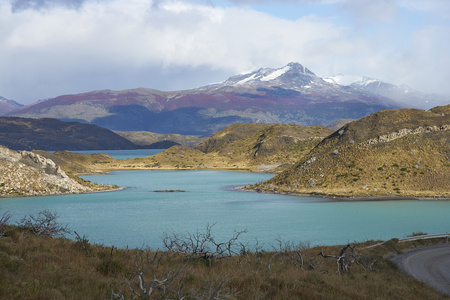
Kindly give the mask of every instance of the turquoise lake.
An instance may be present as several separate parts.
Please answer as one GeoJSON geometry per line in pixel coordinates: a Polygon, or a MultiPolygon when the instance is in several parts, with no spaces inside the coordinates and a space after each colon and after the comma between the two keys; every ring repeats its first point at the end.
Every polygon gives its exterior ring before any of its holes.
{"type": "Polygon", "coordinates": [[[134,149],[132,150],[85,150],[71,151],[77,153],[90,155],[91,154],[100,154],[104,153],[109,155],[114,158],[118,159],[135,158],[140,157],[151,156],[156,154],[165,150],[166,149],[134,149]]]}
{"type": "Polygon", "coordinates": [[[335,202],[320,198],[288,196],[237,191],[233,187],[268,179],[274,175],[239,172],[201,171],[116,171],[107,175],[83,176],[83,178],[99,183],[115,184],[129,188],[121,191],[76,195],[0,199],[1,212],[9,211],[13,216],[13,222],[20,220],[24,215],[35,214],[45,209],[57,212],[61,223],[68,224],[70,229],[84,235],[93,243],[119,247],[149,247],[153,249],[162,249],[162,237],[164,233],[184,233],[204,230],[208,224],[214,224],[212,231],[217,241],[225,241],[232,237],[235,230],[248,230],[239,240],[254,245],[257,241],[269,251],[278,239],[297,242],[308,242],[312,245],[329,245],[380,239],[401,238],[416,232],[437,233],[445,233],[450,231],[450,223],[449,219],[450,201],[381,201],[335,202]],[[172,190],[185,190],[179,193],[158,193],[154,190],[172,190]]]}

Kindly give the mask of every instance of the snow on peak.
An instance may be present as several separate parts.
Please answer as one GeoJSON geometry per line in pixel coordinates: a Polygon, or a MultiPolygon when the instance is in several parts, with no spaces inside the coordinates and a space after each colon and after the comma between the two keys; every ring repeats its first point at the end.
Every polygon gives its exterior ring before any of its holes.
{"type": "Polygon", "coordinates": [[[339,75],[331,76],[323,78],[323,80],[329,83],[334,84],[345,86],[348,86],[357,82],[359,82],[363,81],[364,77],[363,76],[353,75],[349,75],[337,74],[339,75]]]}
{"type": "Polygon", "coordinates": [[[291,66],[288,65],[280,69],[276,69],[269,73],[264,76],[265,77],[260,78],[261,81],[268,81],[273,80],[279,77],[284,74],[291,69],[291,66]]]}

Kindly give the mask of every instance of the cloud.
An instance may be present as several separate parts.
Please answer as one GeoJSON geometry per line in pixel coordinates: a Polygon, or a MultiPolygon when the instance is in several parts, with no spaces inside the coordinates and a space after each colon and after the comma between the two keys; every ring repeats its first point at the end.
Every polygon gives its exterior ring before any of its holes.
{"type": "Polygon", "coordinates": [[[228,1],[237,5],[250,5],[265,4],[269,3],[274,4],[272,3],[281,4],[303,4],[312,5],[329,4],[333,4],[343,2],[347,0],[228,0],[228,1]]]}
{"type": "Polygon", "coordinates": [[[58,6],[63,6],[69,8],[73,8],[75,9],[80,7],[85,0],[13,0],[11,4],[11,8],[13,12],[23,11],[24,10],[31,9],[38,10],[58,6]]]}
{"type": "MultiPolygon", "coordinates": [[[[311,15],[292,20],[272,16],[267,13],[257,11],[248,6],[219,6],[207,0],[190,1],[174,0],[115,0],[103,1],[95,0],[75,1],[76,7],[70,6],[67,1],[37,1],[17,1],[0,5],[0,66],[0,95],[25,103],[62,94],[82,92],[98,89],[120,89],[144,87],[166,90],[186,89],[222,80],[237,73],[253,70],[262,67],[280,67],[292,61],[300,62],[321,76],[343,73],[372,76],[396,82],[439,88],[440,76],[450,75],[444,67],[433,73],[432,67],[439,66],[439,57],[444,63],[449,49],[445,41],[450,40],[446,25],[422,27],[405,35],[404,42],[399,49],[391,42],[397,37],[388,31],[378,31],[369,36],[366,32],[353,28],[338,15],[327,16],[311,15]],[[28,3],[38,3],[32,7],[17,8],[28,3]],[[441,52],[434,47],[443,47],[441,52]],[[436,82],[428,86],[425,82],[436,82]]],[[[359,15],[371,16],[371,24],[397,18],[399,7],[390,8],[388,1],[381,0],[368,7],[338,6],[359,15]],[[390,11],[388,19],[377,17],[375,12],[390,11]]],[[[347,0],[347,5],[355,0],[347,0]]]]}
{"type": "Polygon", "coordinates": [[[381,22],[392,21],[396,19],[398,14],[398,6],[396,2],[391,0],[348,0],[341,3],[340,6],[347,11],[351,12],[359,24],[366,24],[374,22],[381,22]]]}

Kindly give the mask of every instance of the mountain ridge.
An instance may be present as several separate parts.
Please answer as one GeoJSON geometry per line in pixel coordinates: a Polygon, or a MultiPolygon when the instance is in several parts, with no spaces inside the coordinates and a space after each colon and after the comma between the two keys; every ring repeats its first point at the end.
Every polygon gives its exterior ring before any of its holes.
{"type": "Polygon", "coordinates": [[[17,109],[23,106],[23,105],[13,100],[8,99],[1,96],[0,97],[0,115],[2,115],[8,113],[17,109]]]}
{"type": "Polygon", "coordinates": [[[327,82],[343,86],[349,86],[358,89],[363,90],[386,97],[390,98],[398,102],[404,107],[410,107],[422,109],[430,109],[437,106],[446,105],[450,103],[450,95],[442,95],[434,93],[424,93],[413,89],[404,84],[400,85],[397,85],[380,80],[372,77],[364,76],[352,76],[338,75],[325,78],[323,79],[327,82]]]}
{"type": "Polygon", "coordinates": [[[41,119],[36,119],[13,117],[0,117],[0,144],[15,150],[97,150],[120,149],[135,149],[140,147],[130,141],[107,129],[90,124],[84,124],[76,122],[66,122],[54,119],[45,118],[41,119]]]}
{"type": "Polygon", "coordinates": [[[260,69],[252,73],[233,76],[221,83],[188,90],[168,92],[142,88],[119,91],[104,90],[72,95],[65,95],[20,108],[9,115],[37,118],[49,117],[67,121],[76,121],[94,124],[116,131],[149,131],[157,133],[175,133],[187,135],[209,135],[237,122],[242,123],[289,123],[303,126],[322,125],[344,118],[357,119],[379,110],[400,107],[396,102],[382,96],[350,87],[336,86],[325,81],[299,63],[291,63],[281,68],[273,69],[260,69]]]}

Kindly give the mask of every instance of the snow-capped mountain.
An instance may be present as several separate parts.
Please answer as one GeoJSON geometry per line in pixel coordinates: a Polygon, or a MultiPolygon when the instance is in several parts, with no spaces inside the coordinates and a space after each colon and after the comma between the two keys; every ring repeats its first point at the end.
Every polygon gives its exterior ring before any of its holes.
{"type": "Polygon", "coordinates": [[[398,104],[388,98],[348,86],[343,86],[327,82],[299,63],[291,63],[280,68],[263,68],[250,73],[233,76],[223,82],[183,91],[164,92],[151,89],[135,89],[120,91],[105,90],[73,95],[61,96],[22,108],[14,112],[15,116],[39,118],[48,117],[66,120],[76,120],[94,124],[114,130],[130,131],[141,130],[163,133],[195,134],[199,135],[212,133],[236,122],[287,123],[309,126],[314,125],[328,124],[339,119],[357,119],[382,109],[397,108],[398,104]]]}
{"type": "Polygon", "coordinates": [[[435,94],[428,94],[413,89],[405,85],[396,85],[377,79],[365,76],[352,76],[339,74],[341,75],[324,78],[327,82],[343,86],[347,86],[366,91],[392,99],[406,107],[411,107],[425,109],[429,109],[438,106],[446,105],[450,103],[450,96],[435,94]]]}
{"type": "Polygon", "coordinates": [[[281,68],[262,68],[254,72],[242,74],[230,77],[228,80],[217,84],[206,86],[208,88],[217,88],[229,86],[237,87],[268,86],[278,86],[297,90],[305,87],[308,88],[311,84],[324,83],[322,79],[316,75],[307,68],[298,63],[291,63],[281,68]]]}

